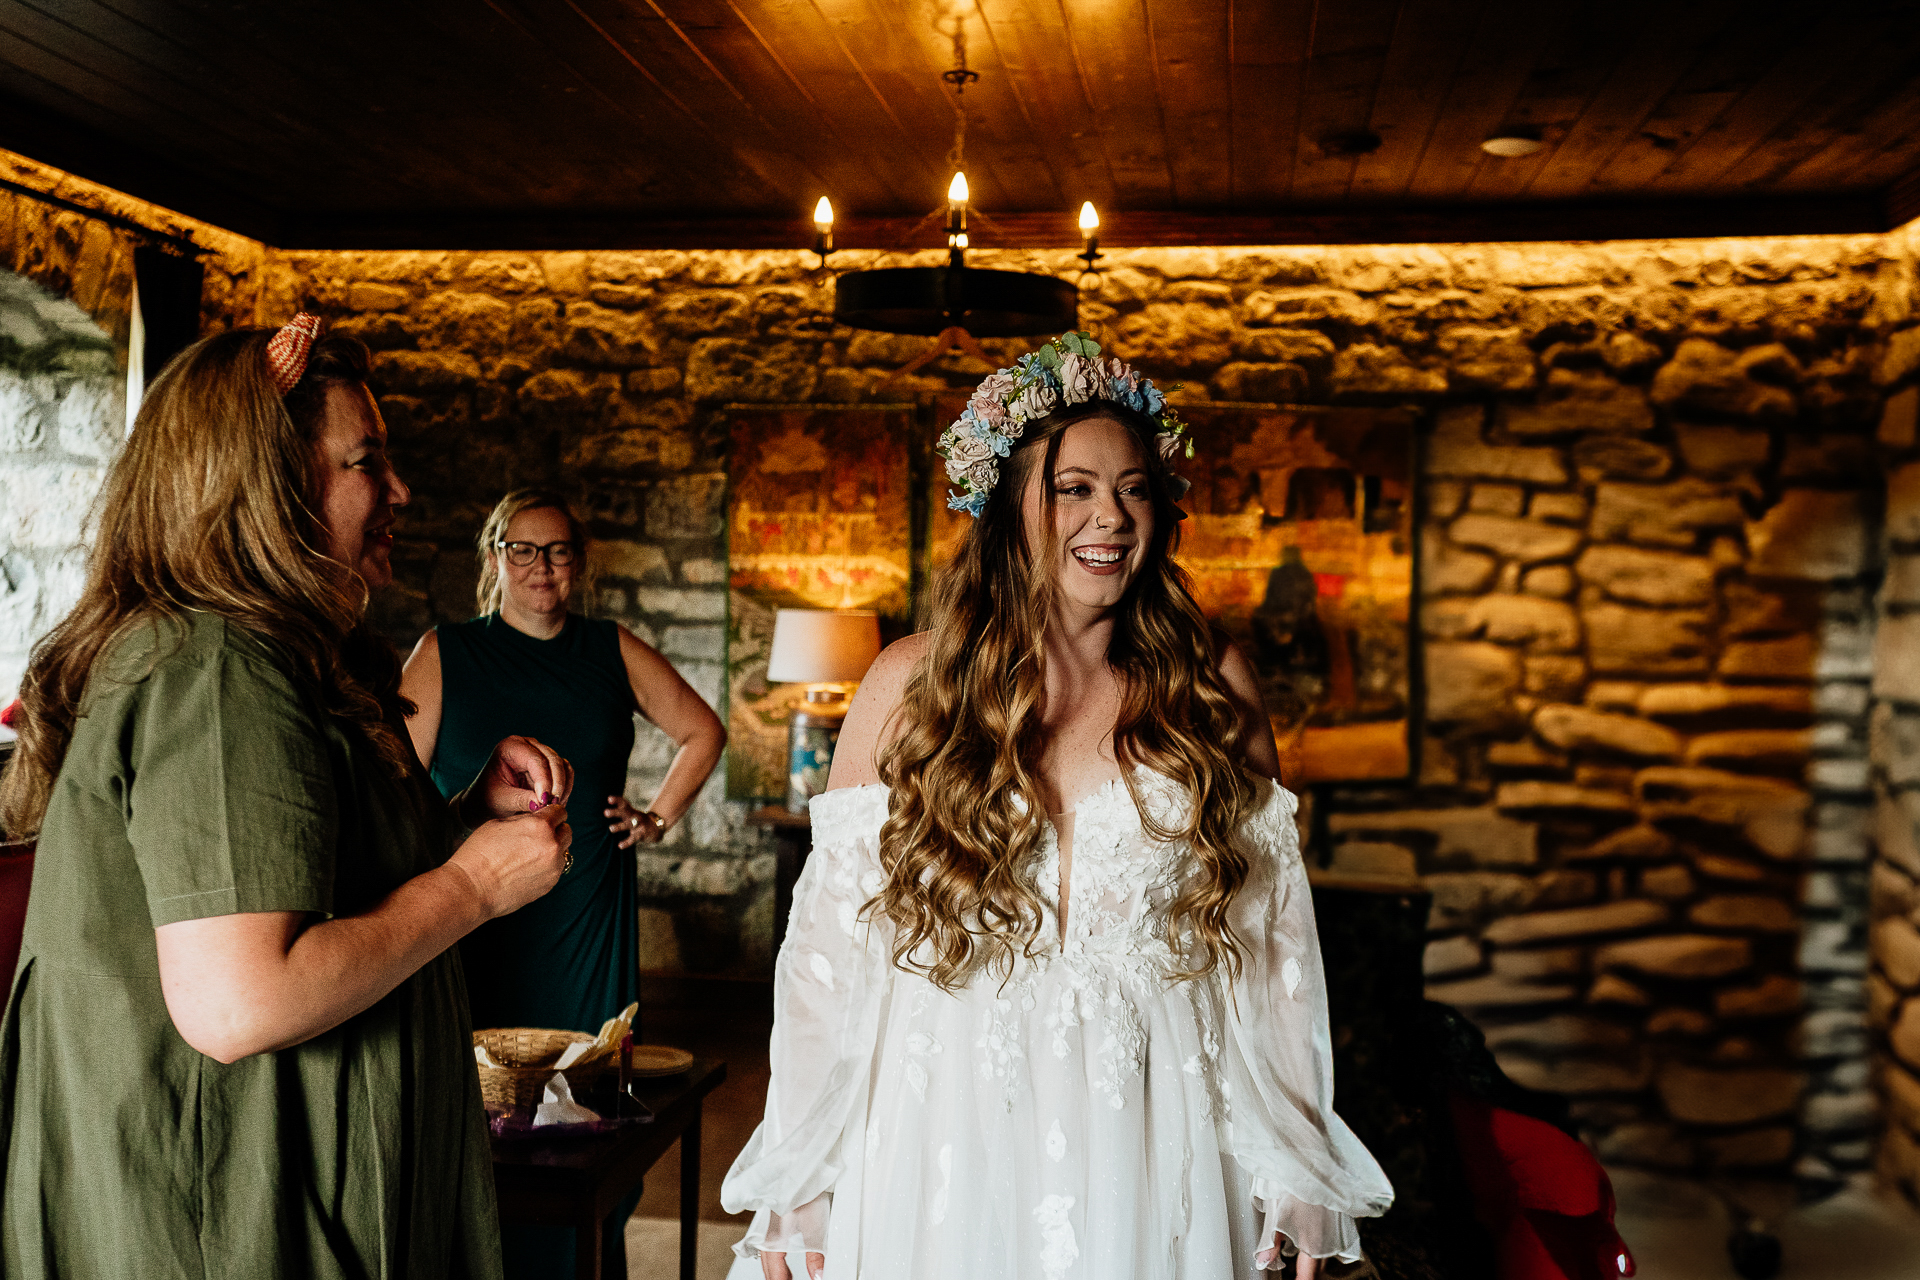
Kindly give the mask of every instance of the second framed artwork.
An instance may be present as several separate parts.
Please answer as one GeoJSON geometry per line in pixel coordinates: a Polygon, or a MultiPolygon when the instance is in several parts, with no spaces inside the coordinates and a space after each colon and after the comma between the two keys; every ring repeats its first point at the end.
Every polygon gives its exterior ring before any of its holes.
{"type": "MultiPolygon", "coordinates": [[[[1292,786],[1401,779],[1410,773],[1411,603],[1414,597],[1412,472],[1418,414],[1408,409],[1202,403],[1180,405],[1196,452],[1175,466],[1190,482],[1178,554],[1204,611],[1246,653],[1259,675],[1281,752],[1284,778],[1292,786]]],[[[785,788],[784,743],[792,696],[765,681],[766,647],[777,607],[876,609],[887,641],[925,622],[927,583],[964,535],[971,517],[947,510],[945,478],[930,442],[966,405],[963,392],[921,406],[729,408],[729,795],[738,798],[777,797],[785,788]]]]}

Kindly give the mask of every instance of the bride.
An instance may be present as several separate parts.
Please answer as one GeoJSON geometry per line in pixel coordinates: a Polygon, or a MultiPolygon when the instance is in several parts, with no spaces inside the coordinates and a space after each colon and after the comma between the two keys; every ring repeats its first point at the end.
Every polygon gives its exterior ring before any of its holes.
{"type": "Polygon", "coordinates": [[[974,526],[937,582],[932,628],[889,647],[863,682],[845,723],[827,793],[812,801],[815,850],[801,878],[777,968],[769,1095],[764,1120],[728,1174],[721,1199],[729,1212],[756,1211],[732,1275],[806,1276],[926,1280],[1213,1279],[1280,1265],[1297,1250],[1302,1280],[1326,1257],[1359,1258],[1355,1217],[1383,1213],[1393,1193],[1379,1166],[1335,1113],[1322,964],[1289,793],[1276,784],[1278,756],[1250,664],[1209,630],[1173,557],[1184,482],[1168,468],[1187,430],[1151,383],[1074,332],[987,378],[937,446],[974,526]]]}

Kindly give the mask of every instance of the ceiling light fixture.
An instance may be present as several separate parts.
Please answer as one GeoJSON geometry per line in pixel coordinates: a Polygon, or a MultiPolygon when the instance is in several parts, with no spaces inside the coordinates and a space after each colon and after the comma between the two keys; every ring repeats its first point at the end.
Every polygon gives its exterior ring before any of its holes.
{"type": "MultiPolygon", "coordinates": [[[[955,141],[948,159],[954,174],[944,209],[930,213],[920,226],[945,214],[948,262],[944,267],[881,268],[843,273],[836,282],[834,321],[853,328],[892,333],[937,336],[956,328],[973,337],[1008,337],[1058,333],[1078,328],[1078,289],[1068,282],[1046,273],[974,269],[964,262],[969,243],[967,224],[971,196],[964,165],[965,117],[962,97],[965,87],[980,76],[967,68],[963,25],[957,24],[953,33],[956,66],[942,74],[942,80],[954,89],[955,141]]],[[[973,210],[990,228],[992,221],[973,210]]]]}
{"type": "Polygon", "coordinates": [[[1517,158],[1536,154],[1544,148],[1545,144],[1539,137],[1515,131],[1500,134],[1485,139],[1481,144],[1481,149],[1488,154],[1501,158],[1517,158]]]}
{"type": "Polygon", "coordinates": [[[1079,223],[1083,244],[1083,252],[1076,256],[1087,264],[1081,276],[1094,275],[1097,287],[1099,282],[1097,263],[1103,256],[1098,251],[1099,216],[1092,201],[1085,201],[1079,214],[1079,223]]]}
{"type": "Polygon", "coordinates": [[[828,255],[833,252],[832,231],[834,215],[829,198],[823,195],[817,203],[813,215],[813,221],[816,231],[814,251],[820,258],[820,267],[824,269],[828,255]]]}

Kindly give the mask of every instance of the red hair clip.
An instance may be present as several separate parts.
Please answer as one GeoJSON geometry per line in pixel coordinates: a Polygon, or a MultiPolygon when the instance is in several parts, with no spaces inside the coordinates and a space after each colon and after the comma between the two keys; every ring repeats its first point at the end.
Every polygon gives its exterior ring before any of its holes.
{"type": "Polygon", "coordinates": [[[322,321],[317,317],[304,312],[297,315],[272,337],[267,346],[267,360],[270,374],[280,396],[287,395],[305,372],[311,350],[322,329],[322,321]]]}

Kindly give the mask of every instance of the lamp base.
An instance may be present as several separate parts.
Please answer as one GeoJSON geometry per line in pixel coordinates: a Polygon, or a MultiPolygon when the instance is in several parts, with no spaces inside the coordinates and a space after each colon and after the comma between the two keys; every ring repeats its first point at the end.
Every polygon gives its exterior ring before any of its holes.
{"type": "Polygon", "coordinates": [[[822,702],[815,699],[815,691],[810,691],[807,702],[791,718],[789,733],[789,768],[786,807],[792,813],[807,813],[810,799],[826,790],[834,752],[848,706],[846,701],[822,702]]]}

